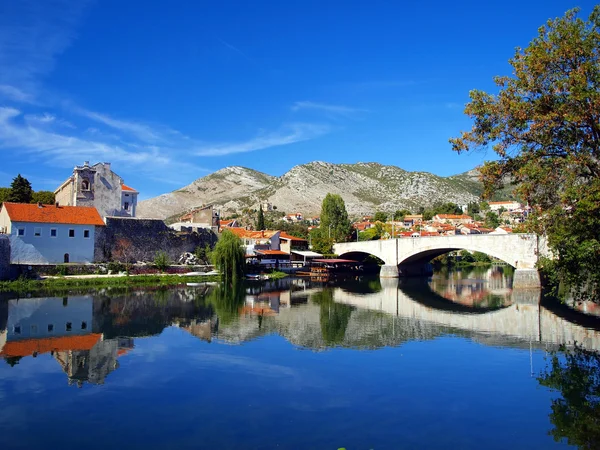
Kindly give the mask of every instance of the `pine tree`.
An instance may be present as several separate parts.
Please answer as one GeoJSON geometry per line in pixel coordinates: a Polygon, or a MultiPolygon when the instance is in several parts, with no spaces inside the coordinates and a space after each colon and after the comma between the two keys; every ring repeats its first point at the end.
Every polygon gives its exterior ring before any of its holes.
{"type": "Polygon", "coordinates": [[[264,214],[262,210],[262,205],[259,209],[258,214],[256,226],[256,229],[259,231],[265,230],[265,223],[264,214]]]}
{"type": "Polygon", "coordinates": [[[20,203],[30,203],[32,199],[33,193],[32,187],[30,182],[19,174],[13,180],[11,184],[11,190],[7,199],[7,201],[11,202],[20,203]]]}

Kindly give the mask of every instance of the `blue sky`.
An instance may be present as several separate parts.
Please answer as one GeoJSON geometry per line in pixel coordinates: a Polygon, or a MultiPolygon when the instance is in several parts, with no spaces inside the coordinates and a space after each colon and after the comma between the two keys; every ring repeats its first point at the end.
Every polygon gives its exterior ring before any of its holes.
{"type": "Polygon", "coordinates": [[[146,198],[168,192],[226,166],[240,165],[279,176],[295,165],[317,160],[339,163],[374,161],[446,176],[471,169],[493,154],[455,155],[447,140],[471,125],[462,111],[470,89],[494,90],[492,76],[512,73],[508,61],[517,46],[526,46],[548,18],[563,15],[566,10],[579,5],[583,19],[588,16],[595,2],[553,0],[486,2],[481,0],[412,2],[370,0],[211,1],[23,0],[0,2],[0,186],[8,186],[18,172],[30,180],[35,190],[56,188],[82,162],[110,161],[115,171],[146,198]]]}

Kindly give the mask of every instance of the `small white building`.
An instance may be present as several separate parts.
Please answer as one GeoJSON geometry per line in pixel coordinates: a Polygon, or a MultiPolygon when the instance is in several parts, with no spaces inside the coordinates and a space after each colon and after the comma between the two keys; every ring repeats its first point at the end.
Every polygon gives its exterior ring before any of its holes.
{"type": "Polygon", "coordinates": [[[95,207],[43,205],[39,204],[11,203],[4,202],[0,210],[0,232],[9,235],[11,246],[11,264],[55,264],[72,262],[83,263],[91,263],[94,258],[94,247],[96,226],[106,226],[95,207]]]}

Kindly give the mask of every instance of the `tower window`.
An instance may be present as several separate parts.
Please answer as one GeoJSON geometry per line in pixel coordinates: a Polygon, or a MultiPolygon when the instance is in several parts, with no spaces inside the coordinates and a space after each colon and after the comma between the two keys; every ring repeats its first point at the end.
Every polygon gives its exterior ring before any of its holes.
{"type": "Polygon", "coordinates": [[[90,184],[88,180],[84,179],[81,184],[83,192],[84,191],[88,191],[90,188],[90,184]]]}

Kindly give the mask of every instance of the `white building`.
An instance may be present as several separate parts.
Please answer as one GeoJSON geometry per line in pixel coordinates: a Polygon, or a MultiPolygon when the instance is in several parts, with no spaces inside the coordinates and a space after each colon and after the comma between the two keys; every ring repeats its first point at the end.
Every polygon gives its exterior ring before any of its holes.
{"type": "Polygon", "coordinates": [[[523,208],[522,204],[516,201],[498,201],[494,202],[489,202],[489,209],[492,211],[496,212],[503,208],[504,210],[508,211],[512,211],[523,208]]]}
{"type": "Polygon", "coordinates": [[[83,166],[75,166],[72,175],[55,190],[55,199],[60,205],[73,206],[92,206],[96,208],[102,217],[112,216],[123,217],[135,217],[137,205],[138,191],[124,184],[123,179],[111,170],[111,164],[107,162],[94,164],[90,166],[88,161],[85,161],[83,166]]]}
{"type": "Polygon", "coordinates": [[[55,264],[72,262],[83,263],[93,262],[94,257],[95,227],[106,226],[95,207],[43,205],[39,204],[9,203],[4,202],[0,210],[0,232],[9,235],[11,246],[11,264],[55,264]]]}

